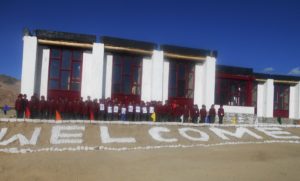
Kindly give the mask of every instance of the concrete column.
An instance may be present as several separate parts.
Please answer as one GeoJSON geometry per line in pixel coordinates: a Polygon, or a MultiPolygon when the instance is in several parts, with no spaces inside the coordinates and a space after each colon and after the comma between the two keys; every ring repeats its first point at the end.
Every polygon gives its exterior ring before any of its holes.
{"type": "Polygon", "coordinates": [[[102,98],[103,73],[104,52],[104,44],[98,43],[94,43],[93,46],[92,52],[84,52],[83,56],[82,75],[82,79],[81,96],[86,100],[88,95],[89,96],[93,99],[97,99],[102,98]]]}
{"type": "Polygon", "coordinates": [[[300,83],[299,81],[295,87],[296,91],[295,89],[295,117],[296,119],[300,119],[300,83]]]}
{"type": "Polygon", "coordinates": [[[294,119],[300,119],[300,102],[299,104],[300,98],[300,81],[298,84],[294,86],[290,86],[289,104],[289,118],[294,119]]]}
{"type": "Polygon", "coordinates": [[[163,91],[162,90],[163,95],[162,100],[164,104],[167,99],[168,101],[169,96],[168,98],[169,78],[169,64],[171,64],[167,61],[164,61],[163,66],[163,91]]]}
{"type": "Polygon", "coordinates": [[[260,117],[264,117],[264,106],[265,108],[264,103],[265,102],[264,99],[265,99],[264,94],[264,84],[258,84],[257,87],[257,116],[260,117]]]}
{"type": "Polygon", "coordinates": [[[216,62],[216,58],[208,56],[206,59],[206,60],[203,65],[204,75],[203,80],[204,92],[203,101],[206,106],[209,107],[213,104],[214,104],[215,96],[215,80],[216,62]]]}
{"type": "Polygon", "coordinates": [[[265,117],[273,117],[274,103],[274,80],[272,79],[267,79],[266,83],[265,84],[265,90],[264,94],[265,98],[266,98],[265,103],[266,110],[265,117]]]}
{"type": "Polygon", "coordinates": [[[45,98],[47,98],[48,88],[48,82],[49,68],[50,54],[50,50],[47,48],[42,50],[42,61],[41,74],[40,91],[40,96],[45,96],[45,98]]]}
{"type": "Polygon", "coordinates": [[[102,89],[103,83],[103,73],[104,55],[104,44],[100,43],[94,43],[93,45],[92,64],[90,72],[91,76],[89,80],[89,85],[91,89],[91,97],[94,99],[98,99],[102,98],[102,93],[103,87],[102,89]]]}
{"type": "Polygon", "coordinates": [[[257,116],[260,117],[273,117],[273,113],[274,107],[273,109],[274,103],[274,80],[272,79],[267,79],[267,81],[262,84],[258,84],[257,91],[257,116]]]}
{"type": "Polygon", "coordinates": [[[106,58],[106,73],[105,90],[105,98],[111,97],[112,89],[111,91],[112,83],[112,79],[113,63],[113,56],[111,55],[107,55],[106,58]]]}
{"type": "Polygon", "coordinates": [[[152,69],[151,76],[152,74],[151,92],[151,100],[158,101],[162,101],[163,99],[163,85],[165,84],[164,75],[165,74],[164,55],[163,51],[154,50],[153,52],[152,59],[152,69]]]}
{"type": "Polygon", "coordinates": [[[93,80],[91,76],[91,74],[90,72],[92,65],[93,67],[92,62],[93,56],[91,52],[84,52],[83,54],[82,71],[81,91],[81,98],[82,96],[85,101],[87,98],[87,96],[91,96],[91,87],[89,86],[90,84],[90,80],[93,80]]]}
{"type": "Polygon", "coordinates": [[[26,94],[28,98],[34,94],[35,78],[36,67],[37,55],[37,49],[38,45],[37,41],[37,37],[33,36],[24,36],[23,39],[23,53],[22,66],[21,85],[21,93],[26,94]]]}
{"type": "Polygon", "coordinates": [[[204,104],[203,98],[204,96],[204,78],[203,63],[197,63],[195,66],[195,77],[194,94],[194,104],[196,104],[200,107],[203,103],[204,104]]]}
{"type": "Polygon", "coordinates": [[[150,58],[145,58],[143,59],[142,70],[142,77],[141,94],[141,100],[145,102],[147,102],[151,101],[151,96],[152,74],[152,59],[150,58]]]}

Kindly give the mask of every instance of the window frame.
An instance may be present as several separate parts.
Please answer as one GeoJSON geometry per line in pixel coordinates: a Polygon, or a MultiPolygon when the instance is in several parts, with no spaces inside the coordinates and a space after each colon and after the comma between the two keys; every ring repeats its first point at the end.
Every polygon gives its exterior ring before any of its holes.
{"type": "Polygon", "coordinates": [[[195,68],[196,62],[192,61],[186,61],[174,59],[169,59],[169,71],[168,92],[169,101],[172,102],[176,102],[179,104],[185,104],[192,105],[193,103],[194,96],[195,92],[195,68]],[[184,81],[184,91],[183,96],[180,95],[179,90],[179,83],[180,81],[184,81]],[[171,78],[170,78],[173,74],[175,71],[175,87],[171,82],[171,78]],[[184,77],[180,77],[180,70],[179,70],[183,65],[184,67],[184,77]],[[192,86],[189,86],[190,80],[189,76],[190,77],[192,74],[192,86]],[[192,91],[192,95],[191,96],[187,96],[190,91],[192,91]]]}
{"type": "Polygon", "coordinates": [[[143,64],[143,56],[138,54],[124,53],[114,53],[112,54],[113,58],[112,79],[111,85],[112,87],[112,98],[116,98],[121,101],[125,99],[130,99],[125,101],[139,102],[140,100],[142,88],[142,82],[143,70],[142,72],[143,64]],[[129,93],[126,92],[126,88],[124,79],[125,80],[126,80],[128,79],[130,80],[129,89],[130,87],[129,93]],[[135,81],[137,86],[138,91],[137,94],[132,94],[132,90],[131,90],[134,84],[135,81]],[[130,67],[130,69],[129,74],[126,70],[126,63],[128,63],[129,61],[130,62],[130,67]],[[120,73],[116,74],[115,75],[115,71],[117,66],[120,73]],[[115,76],[117,75],[119,76],[118,81],[119,82],[115,82],[115,76]],[[135,78],[135,73],[138,72],[138,77],[136,82],[135,78]],[[115,86],[117,86],[119,91],[115,91],[115,86]],[[130,61],[133,61],[136,63],[131,63],[130,61]]]}
{"type": "Polygon", "coordinates": [[[249,76],[245,75],[237,75],[222,73],[218,73],[216,77],[215,99],[215,101],[216,104],[221,104],[231,106],[237,106],[248,107],[253,106],[252,99],[252,93],[253,87],[254,77],[250,75],[249,76]],[[237,85],[239,87],[244,87],[244,95],[243,97],[244,101],[244,105],[242,105],[242,102],[240,102],[236,105],[229,105],[228,103],[230,99],[233,95],[230,95],[232,94],[227,92],[231,92],[230,89],[233,84],[237,85]],[[226,87],[226,91],[222,90],[221,89],[221,81],[224,80],[230,81],[230,82],[226,87]],[[224,97],[226,97],[227,101],[221,102],[221,96],[224,97]],[[240,86],[243,85],[244,83],[244,86],[240,86]],[[225,95],[223,94],[228,93],[225,95]]]}
{"type": "Polygon", "coordinates": [[[84,50],[76,48],[70,47],[72,48],[62,47],[50,47],[49,55],[48,84],[48,97],[60,97],[64,96],[69,97],[78,97],[80,96],[82,80],[83,58],[83,56],[84,50]],[[63,52],[68,50],[71,55],[70,56],[70,64],[68,68],[64,68],[63,65],[63,52]],[[59,61],[58,77],[51,77],[51,66],[54,61],[59,61]],[[69,74],[69,78],[67,86],[67,89],[62,88],[62,76],[63,72],[68,72],[69,74]],[[80,72],[78,77],[74,77],[73,75],[74,67],[72,66],[79,63],[80,67],[80,72]],[[59,84],[57,88],[51,88],[51,81],[55,81],[59,84]],[[79,84],[79,89],[77,90],[72,89],[72,84],[74,83],[79,84]],[[58,51],[59,52],[59,56],[55,57],[52,52],[54,51],[58,51]],[[77,60],[77,58],[75,55],[76,51],[77,52],[81,53],[77,60]]]}
{"type": "Polygon", "coordinates": [[[276,83],[274,83],[274,99],[273,97],[274,102],[273,109],[273,113],[274,117],[289,117],[289,111],[290,93],[290,85],[286,84],[276,83]],[[286,104],[285,101],[284,101],[287,96],[288,101],[286,104]],[[281,98],[280,94],[283,93],[283,95],[281,98]],[[278,105],[283,104],[280,106],[278,105]]]}

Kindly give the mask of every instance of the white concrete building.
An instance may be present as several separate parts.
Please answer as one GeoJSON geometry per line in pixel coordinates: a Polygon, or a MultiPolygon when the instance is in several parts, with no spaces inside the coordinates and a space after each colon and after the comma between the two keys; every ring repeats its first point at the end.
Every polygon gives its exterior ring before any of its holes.
{"type": "Polygon", "coordinates": [[[21,93],[31,96],[35,94],[49,98],[65,97],[72,99],[90,96],[94,99],[115,98],[124,102],[135,102],[142,101],[146,102],[157,101],[191,105],[196,104],[200,107],[203,103],[208,107],[213,104],[224,105],[226,112],[235,113],[255,114],[259,117],[287,117],[295,119],[300,119],[300,88],[299,83],[300,77],[258,74],[253,72],[252,69],[217,65],[217,51],[181,47],[169,45],[158,45],[153,43],[109,37],[100,37],[100,42],[95,35],[88,35],[40,30],[35,30],[34,35],[24,34],[23,39],[23,52],[21,93]]]}

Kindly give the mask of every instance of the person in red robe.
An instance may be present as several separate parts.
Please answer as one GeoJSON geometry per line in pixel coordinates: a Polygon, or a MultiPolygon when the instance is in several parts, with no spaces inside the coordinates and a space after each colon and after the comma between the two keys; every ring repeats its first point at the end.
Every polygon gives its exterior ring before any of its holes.
{"type": "Polygon", "coordinates": [[[24,110],[22,104],[22,94],[19,94],[17,100],[15,102],[15,106],[16,114],[17,118],[23,118],[24,116],[24,110]]]}
{"type": "Polygon", "coordinates": [[[83,119],[81,120],[85,119],[86,108],[85,103],[83,100],[82,96],[79,101],[79,111],[80,115],[78,119],[83,119]]]}
{"type": "Polygon", "coordinates": [[[39,109],[39,115],[40,119],[46,119],[48,114],[48,103],[45,99],[45,96],[41,96],[41,100],[39,102],[39,107],[38,105],[39,109]]]}

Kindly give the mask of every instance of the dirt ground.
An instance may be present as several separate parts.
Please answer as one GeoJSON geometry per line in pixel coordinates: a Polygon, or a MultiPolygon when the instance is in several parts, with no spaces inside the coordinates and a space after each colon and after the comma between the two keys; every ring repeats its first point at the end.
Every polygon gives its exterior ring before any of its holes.
{"type": "MultiPolygon", "coordinates": [[[[0,152],[0,181],[13,181],[17,180],[28,181],[37,181],[41,180],[46,181],[100,181],[122,180],[135,181],[170,180],[174,181],[191,180],[214,180],[218,181],[223,180],[251,181],[263,180],[261,181],[272,180],[272,181],[293,180],[298,181],[300,176],[300,144],[285,143],[251,144],[247,144],[203,147],[179,148],[165,148],[150,150],[107,151],[101,150],[87,151],[41,152],[18,154],[0,152]]],[[[8,127],[8,132],[2,140],[8,139],[13,135],[20,132],[29,138],[35,127],[41,127],[42,131],[36,146],[26,146],[33,149],[54,146],[50,144],[51,128],[56,125],[40,123],[0,123],[0,128],[8,127]]],[[[124,145],[129,148],[135,146],[149,146],[165,145],[156,142],[149,136],[148,130],[155,125],[116,125],[100,124],[108,126],[111,134],[116,137],[123,136],[134,136],[138,142],[132,145],[126,144],[124,145]]],[[[99,125],[94,125],[86,124],[83,137],[84,141],[83,145],[93,146],[102,145],[117,148],[123,145],[118,144],[102,144],[99,135],[99,125]]],[[[194,144],[196,142],[188,141],[179,135],[177,129],[185,126],[167,126],[171,132],[163,136],[178,138],[178,143],[186,145],[194,144]]],[[[207,133],[211,137],[206,144],[224,142],[209,130],[209,127],[194,127],[207,133]]],[[[258,141],[251,137],[246,135],[241,139],[230,137],[230,141],[258,141]]],[[[300,128],[283,128],[293,135],[300,135],[300,128]]],[[[13,147],[22,148],[17,141],[5,146],[0,146],[0,148],[13,147]]],[[[247,128],[269,140],[271,138],[258,131],[253,128],[247,128]]],[[[234,127],[224,128],[225,130],[234,131],[234,127]]],[[[56,147],[64,147],[70,145],[59,145],[56,147]]]]}
{"type": "Polygon", "coordinates": [[[79,152],[50,152],[19,154],[14,154],[0,153],[0,180],[16,180],[29,181],[42,180],[87,181],[102,180],[100,181],[113,180],[142,180],[146,181],[155,180],[171,180],[175,181],[188,180],[241,180],[245,181],[262,180],[295,180],[299,181],[300,157],[300,145],[288,144],[267,144],[263,145],[245,145],[221,146],[205,148],[165,149],[142,151],[140,150],[119,152],[103,151],[79,152]]]}

